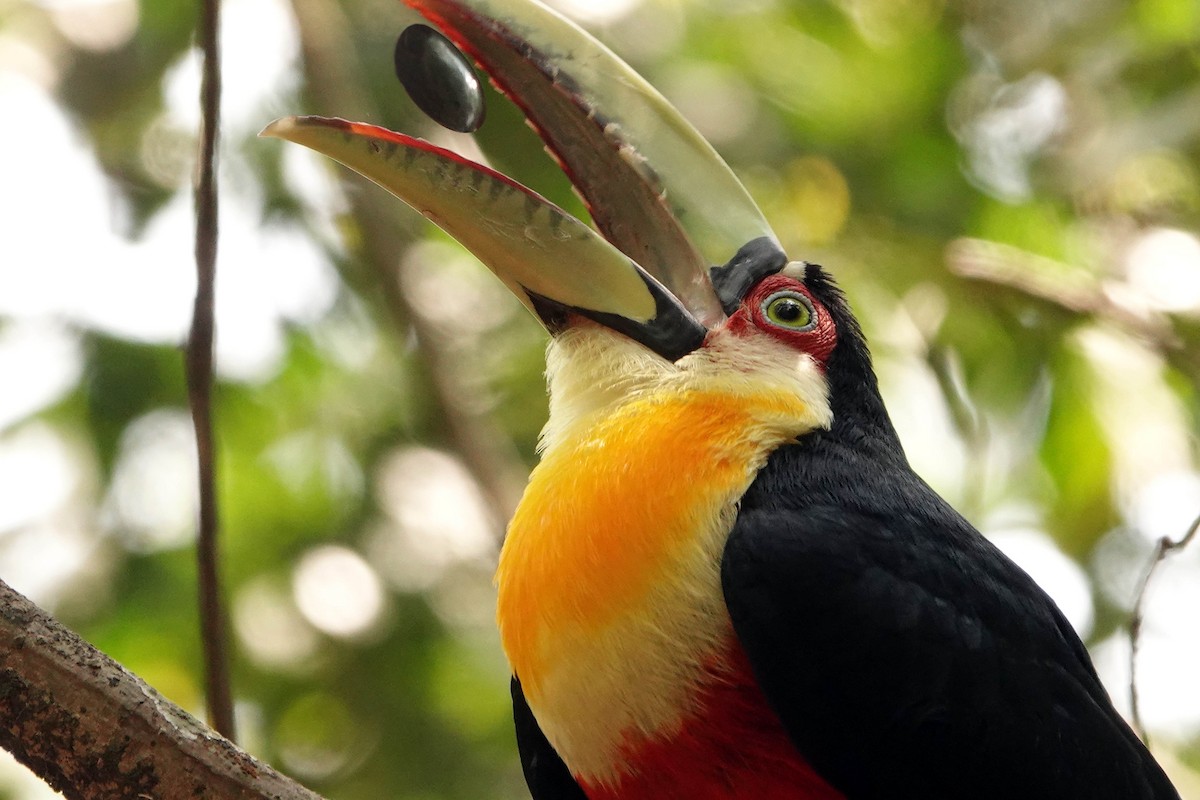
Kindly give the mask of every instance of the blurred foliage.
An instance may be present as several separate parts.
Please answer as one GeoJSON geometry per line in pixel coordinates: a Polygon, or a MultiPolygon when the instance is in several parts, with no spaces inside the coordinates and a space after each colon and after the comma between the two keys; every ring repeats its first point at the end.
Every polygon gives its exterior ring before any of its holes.
{"type": "MultiPolygon", "coordinates": [[[[1137,510],[1156,481],[1183,474],[1185,488],[1167,503],[1190,519],[1200,511],[1196,472],[1200,354],[1200,9],[1194,0],[758,0],[735,3],[650,0],[582,6],[590,26],[695,120],[744,178],[794,255],[830,266],[857,306],[914,465],[989,533],[1013,518],[1045,534],[1087,574],[1095,616],[1084,632],[1094,645],[1120,629],[1152,538],[1137,510]]],[[[405,100],[390,70],[393,37],[415,17],[394,0],[227,0],[227,40],[252,41],[246,8],[282,8],[286,81],[262,89],[254,113],[227,115],[225,188],[252,199],[260,230],[308,238],[338,272],[334,298],[315,320],[282,320],[282,352],[265,374],[222,374],[217,393],[223,545],[236,646],[235,681],[245,745],[321,792],[340,799],[524,797],[508,716],[506,671],[492,627],[490,573],[500,532],[545,417],[540,330],[487,274],[399,204],[324,165],[320,176],[338,188],[318,203],[287,147],[252,137],[272,116],[294,112],[359,117],[470,150],[470,140],[436,132],[405,100]]],[[[76,489],[44,516],[0,526],[0,575],[21,589],[38,557],[23,542],[66,524],[84,560],[32,593],[88,639],[191,710],[202,707],[187,494],[156,489],[156,461],[136,458],[188,430],[178,343],[127,336],[66,317],[83,362],[74,382],[0,431],[0,449],[46,426],[69,448],[76,489]]],[[[89,3],[0,1],[0,71],[35,66],[107,175],[118,233],[136,239],[187,185],[193,131],[169,100],[173,76],[190,57],[195,3],[123,0],[89,3]],[[129,17],[126,31],[105,39],[85,14],[129,17]]],[[[581,215],[583,207],[516,111],[491,91],[488,122],[475,138],[493,164],[581,215]]],[[[1200,718],[1169,743],[1182,761],[1200,765],[1200,718]]],[[[255,85],[253,50],[226,73],[227,86],[255,85]]],[[[190,242],[178,241],[178,259],[190,260],[190,242]]]]}

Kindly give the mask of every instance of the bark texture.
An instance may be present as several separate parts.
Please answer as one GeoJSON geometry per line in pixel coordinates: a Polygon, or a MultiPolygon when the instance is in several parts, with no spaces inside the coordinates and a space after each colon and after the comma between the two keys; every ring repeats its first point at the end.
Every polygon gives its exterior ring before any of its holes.
{"type": "Polygon", "coordinates": [[[120,798],[124,800],[154,800],[238,798],[271,798],[275,800],[321,800],[319,796],[241,750],[166,699],[134,675],[72,633],[24,597],[0,581],[0,745],[67,798],[85,800],[120,798]]]}

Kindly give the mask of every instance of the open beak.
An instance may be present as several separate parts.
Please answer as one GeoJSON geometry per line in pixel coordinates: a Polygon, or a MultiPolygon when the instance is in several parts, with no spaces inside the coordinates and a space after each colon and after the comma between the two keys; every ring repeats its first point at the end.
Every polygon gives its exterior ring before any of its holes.
{"type": "Polygon", "coordinates": [[[487,265],[554,333],[578,315],[617,330],[672,361],[696,349],[759,278],[779,270],[787,260],[763,216],[735,175],[699,133],[655,90],[618,57],[584,31],[534,0],[407,0],[481,66],[493,83],[522,109],[584,199],[600,233],[531,190],[493,170],[424,141],[367,124],[315,117],[288,117],[272,123],[262,133],[302,144],[329,156],[384,187],[445,230],[487,265]]]}

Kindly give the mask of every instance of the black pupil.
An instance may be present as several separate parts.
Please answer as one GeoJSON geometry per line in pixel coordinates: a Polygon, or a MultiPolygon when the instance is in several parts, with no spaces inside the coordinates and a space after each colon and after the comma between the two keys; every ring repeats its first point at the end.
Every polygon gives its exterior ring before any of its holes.
{"type": "Polygon", "coordinates": [[[783,299],[777,302],[775,310],[775,315],[780,321],[787,322],[795,322],[801,319],[804,314],[804,308],[801,303],[790,299],[783,299]]]}

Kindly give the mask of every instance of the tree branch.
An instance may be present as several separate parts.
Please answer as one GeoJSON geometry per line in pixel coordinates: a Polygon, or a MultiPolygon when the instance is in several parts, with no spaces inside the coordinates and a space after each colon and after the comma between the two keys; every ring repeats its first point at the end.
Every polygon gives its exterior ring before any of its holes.
{"type": "Polygon", "coordinates": [[[1113,322],[1148,342],[1154,348],[1165,353],[1179,349],[1182,344],[1170,324],[1159,315],[1136,312],[1117,302],[1101,283],[1060,262],[1000,243],[961,237],[946,248],[946,260],[950,271],[962,277],[1004,287],[1074,314],[1092,316],[1113,322]]]}
{"type": "Polygon", "coordinates": [[[24,597],[0,581],[0,745],[70,800],[126,800],[223,799],[321,800],[319,796],[242,751],[159,694],[134,675],[72,633],[24,597]]]}

